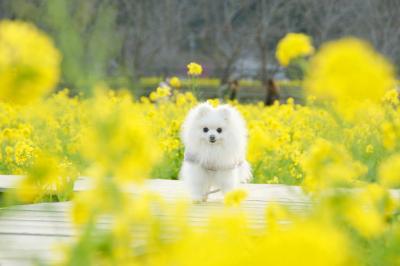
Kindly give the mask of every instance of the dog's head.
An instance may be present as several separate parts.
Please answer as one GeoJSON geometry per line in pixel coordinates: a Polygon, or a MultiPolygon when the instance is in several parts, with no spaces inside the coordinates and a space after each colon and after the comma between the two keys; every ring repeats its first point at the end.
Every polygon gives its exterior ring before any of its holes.
{"type": "Polygon", "coordinates": [[[222,105],[215,108],[208,103],[202,103],[191,110],[189,115],[184,124],[183,133],[183,138],[185,145],[210,145],[208,146],[232,145],[237,146],[245,142],[246,136],[246,130],[244,122],[240,114],[234,107],[227,105],[222,105]]]}

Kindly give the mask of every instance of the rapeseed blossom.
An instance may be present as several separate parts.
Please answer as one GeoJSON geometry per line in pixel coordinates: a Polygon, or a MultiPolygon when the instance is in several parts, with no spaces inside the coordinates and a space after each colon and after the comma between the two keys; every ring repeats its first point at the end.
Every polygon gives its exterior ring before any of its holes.
{"type": "Polygon", "coordinates": [[[248,193],[246,190],[242,189],[236,189],[226,193],[226,195],[224,197],[224,204],[228,206],[239,206],[243,200],[247,198],[248,194],[248,193]]]}
{"type": "Polygon", "coordinates": [[[310,37],[304,34],[300,33],[287,33],[285,37],[280,40],[277,46],[276,57],[279,63],[283,66],[288,66],[291,61],[302,56],[306,56],[311,55],[314,51],[314,47],[312,46],[312,42],[310,37]]]}
{"type": "Polygon", "coordinates": [[[90,122],[83,135],[85,145],[82,146],[82,151],[88,160],[95,163],[97,169],[102,173],[108,175],[112,173],[114,177],[121,180],[141,182],[147,176],[158,157],[157,145],[149,133],[151,132],[149,122],[139,115],[140,109],[133,103],[131,98],[127,97],[115,97],[113,101],[109,100],[106,90],[100,88],[96,90],[96,95],[93,100],[89,102],[91,111],[89,116],[90,122]]]}
{"type": "Polygon", "coordinates": [[[384,200],[387,195],[385,190],[377,185],[373,184],[374,185],[369,185],[356,195],[352,195],[350,199],[347,202],[344,212],[344,216],[351,226],[366,238],[376,237],[384,232],[386,228],[386,219],[385,212],[382,212],[383,207],[384,209],[389,201],[384,200]]]}
{"type": "Polygon", "coordinates": [[[400,155],[398,154],[394,154],[381,163],[378,174],[379,180],[381,184],[387,187],[393,187],[397,188],[400,187],[400,155]]]}
{"type": "Polygon", "coordinates": [[[167,97],[171,94],[171,89],[169,87],[165,86],[159,86],[161,87],[157,87],[156,91],[151,92],[149,98],[150,100],[155,101],[161,100],[166,98],[167,97]]]}
{"type": "Polygon", "coordinates": [[[60,69],[61,55],[55,47],[52,41],[48,36],[31,24],[19,21],[6,21],[0,22],[0,83],[2,87],[0,91],[0,100],[21,104],[33,101],[47,94],[54,88],[58,81],[60,73],[60,69]]]}
{"type": "Polygon", "coordinates": [[[302,162],[302,166],[306,174],[306,177],[304,181],[304,188],[310,191],[319,192],[331,187],[346,186],[352,186],[357,179],[362,175],[366,173],[367,169],[363,164],[354,160],[344,147],[337,144],[333,144],[325,140],[320,139],[312,146],[308,154],[305,155],[302,162]]]}
{"type": "Polygon", "coordinates": [[[188,64],[187,67],[188,70],[187,71],[188,75],[193,76],[198,76],[202,74],[203,70],[202,66],[200,64],[193,62],[192,62],[188,64]]]}
{"type": "Polygon", "coordinates": [[[323,45],[310,62],[309,70],[303,85],[309,94],[325,99],[330,99],[334,101],[337,111],[351,119],[356,111],[366,109],[368,104],[380,102],[387,92],[395,87],[394,71],[392,66],[384,57],[379,54],[366,42],[355,38],[345,38],[338,40],[329,42],[323,45]]]}
{"type": "Polygon", "coordinates": [[[174,76],[169,79],[169,84],[173,87],[177,89],[179,89],[181,86],[182,85],[181,81],[178,77],[174,76]]]}

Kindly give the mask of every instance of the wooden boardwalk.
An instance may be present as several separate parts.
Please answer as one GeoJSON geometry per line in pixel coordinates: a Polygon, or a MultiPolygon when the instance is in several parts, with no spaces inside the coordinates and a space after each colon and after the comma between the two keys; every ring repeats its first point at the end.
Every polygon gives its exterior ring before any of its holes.
{"type": "MultiPolygon", "coordinates": [[[[66,243],[72,239],[76,233],[70,221],[69,214],[71,202],[60,202],[58,203],[46,203],[16,206],[0,210],[0,265],[32,265],[36,260],[52,261],[54,258],[56,244],[66,243]]],[[[299,187],[293,186],[258,184],[246,184],[242,186],[247,190],[249,195],[242,206],[250,220],[251,226],[256,227],[264,227],[265,206],[273,202],[287,205],[290,210],[301,212],[308,208],[310,203],[308,198],[299,187]]],[[[210,196],[209,202],[191,205],[188,213],[190,222],[197,225],[206,224],[209,213],[218,213],[223,207],[221,193],[216,193],[210,196]]],[[[150,190],[158,193],[167,200],[175,200],[181,197],[186,197],[187,193],[180,181],[152,179],[148,181],[146,185],[150,190]]],[[[0,176],[0,190],[12,189],[19,177],[13,176],[0,176]]],[[[75,183],[74,191],[78,192],[85,190],[91,185],[88,179],[82,178],[75,183]]]]}

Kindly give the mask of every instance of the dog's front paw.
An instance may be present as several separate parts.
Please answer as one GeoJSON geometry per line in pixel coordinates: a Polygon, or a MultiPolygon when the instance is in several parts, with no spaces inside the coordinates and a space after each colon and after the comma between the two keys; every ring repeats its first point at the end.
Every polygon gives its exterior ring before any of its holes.
{"type": "Polygon", "coordinates": [[[207,202],[208,198],[208,194],[205,194],[205,195],[198,197],[192,197],[192,202],[196,204],[203,203],[203,202],[207,202]]]}

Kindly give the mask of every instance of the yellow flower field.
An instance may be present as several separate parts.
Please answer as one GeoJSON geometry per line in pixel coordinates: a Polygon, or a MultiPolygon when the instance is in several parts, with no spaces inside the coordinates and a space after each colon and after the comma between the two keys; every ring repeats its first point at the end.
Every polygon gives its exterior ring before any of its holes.
{"type": "MultiPolygon", "coordinates": [[[[394,83],[395,77],[390,63],[361,40],[351,39],[337,40],[325,45],[311,58],[310,67],[304,83],[308,96],[306,105],[298,105],[291,98],[285,103],[266,107],[261,103],[245,104],[230,102],[243,114],[249,129],[248,159],[253,169],[254,183],[300,185],[312,198],[311,211],[303,214],[296,214],[278,205],[266,206],[265,220],[267,227],[257,232],[250,228],[239,203],[248,195],[241,190],[229,192],[224,200],[226,207],[223,213],[210,217],[207,226],[199,230],[185,219],[189,201],[169,202],[150,192],[133,195],[127,193],[125,187],[131,183],[139,184],[147,178],[177,179],[184,150],[179,137],[180,128],[187,111],[199,102],[193,93],[179,91],[180,81],[174,77],[175,88],[158,87],[149,97],[136,98],[124,90],[112,91],[102,84],[92,89],[92,96],[70,96],[67,89],[48,95],[59,74],[59,53],[45,34],[29,24],[9,21],[0,23],[0,81],[8,81],[0,86],[0,174],[18,174],[25,175],[15,192],[7,193],[1,204],[26,203],[56,200],[73,200],[71,216],[79,236],[68,246],[63,247],[61,265],[206,265],[266,265],[400,265],[400,247],[399,200],[389,194],[389,188],[400,188],[400,114],[398,94],[394,83]],[[73,181],[80,175],[90,176],[95,183],[92,190],[75,195],[71,192],[73,181]],[[169,225],[163,224],[155,210],[165,215],[173,214],[181,218],[169,225]],[[144,242],[141,249],[134,248],[137,240],[132,233],[138,228],[142,229],[144,242]],[[111,227],[100,231],[97,224],[103,216],[111,217],[111,227]],[[166,231],[174,232],[173,240],[166,241],[162,237],[166,231]],[[30,36],[29,43],[20,39],[21,35],[30,36]],[[346,65],[352,56],[356,57],[350,66],[346,65]],[[43,56],[42,49],[53,51],[43,56]],[[12,59],[8,58],[13,53],[20,55],[12,59]],[[283,219],[289,222],[284,224],[277,222],[283,219]],[[41,49],[32,49],[32,43],[41,49]],[[347,188],[356,188],[351,194],[347,188]],[[47,58],[38,61],[37,57],[47,58]]],[[[201,65],[190,63],[187,68],[194,88],[197,76],[202,73],[201,65]]],[[[300,54],[309,55],[315,48],[306,47],[300,54]]],[[[215,106],[220,103],[218,99],[210,99],[215,106]]],[[[291,55],[282,60],[290,61],[291,55]]]]}

